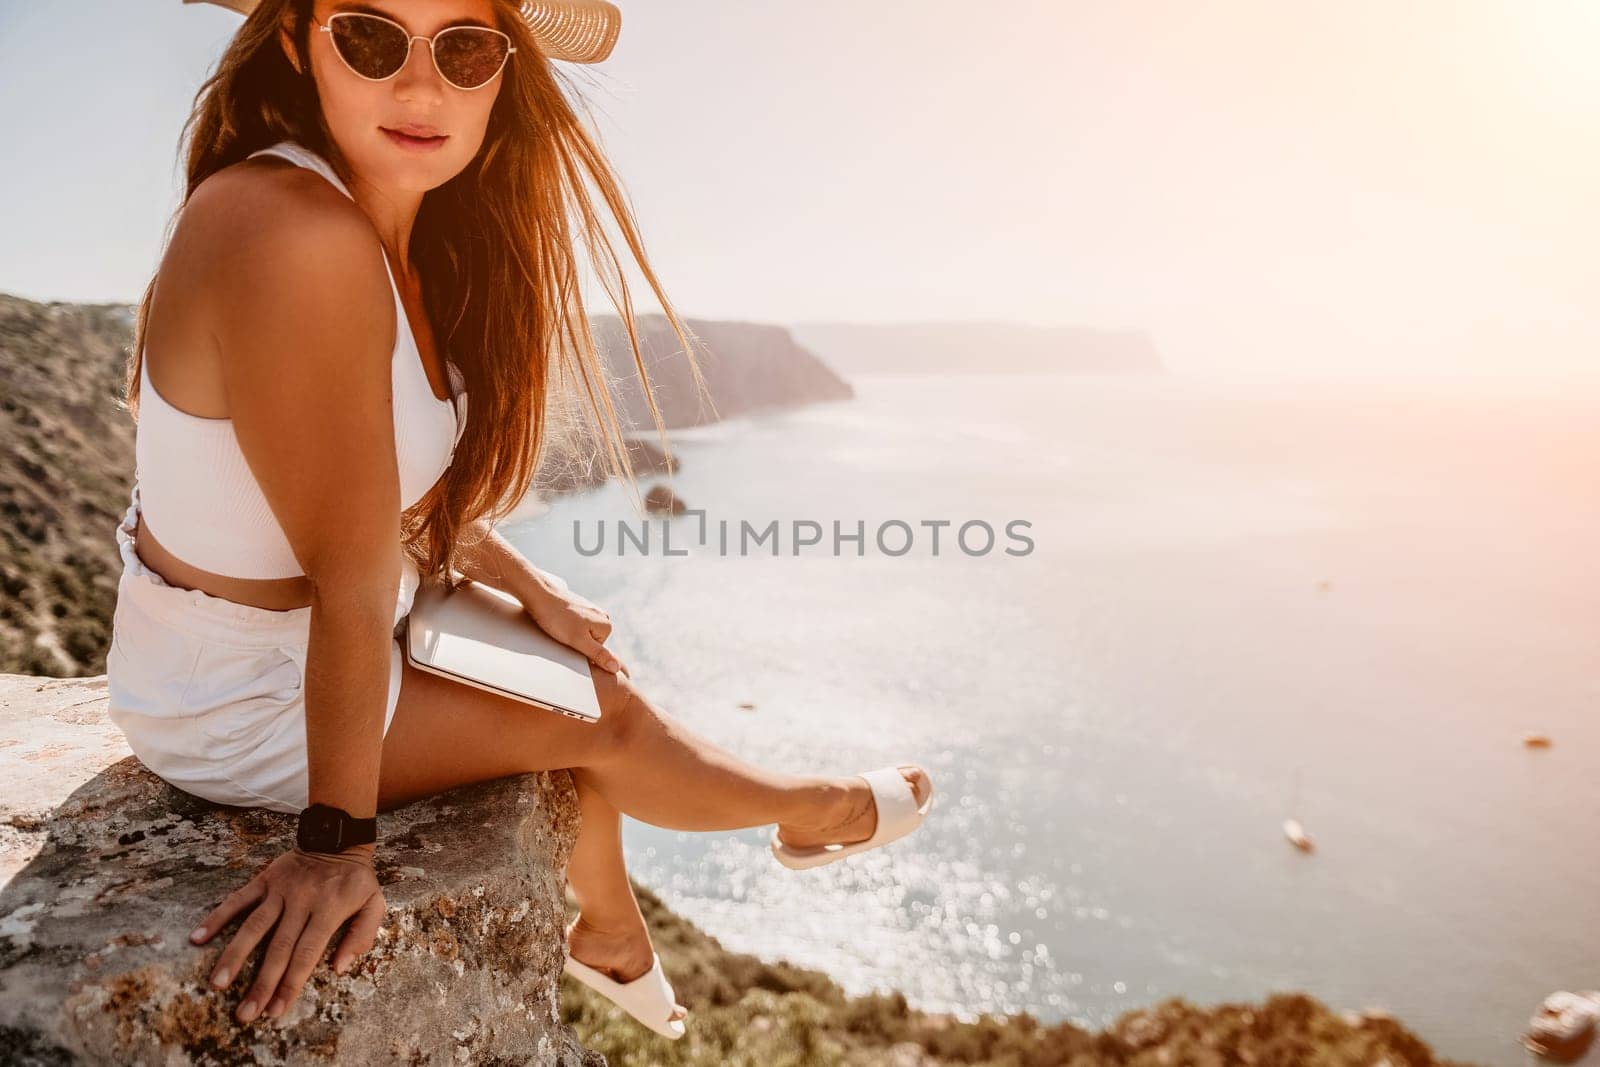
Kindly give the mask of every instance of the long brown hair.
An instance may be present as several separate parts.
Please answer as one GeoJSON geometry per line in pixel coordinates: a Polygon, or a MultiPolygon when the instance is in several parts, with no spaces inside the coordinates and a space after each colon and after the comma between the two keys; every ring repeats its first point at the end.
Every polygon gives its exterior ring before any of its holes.
{"type": "MultiPolygon", "coordinates": [[[[424,305],[441,353],[461,367],[469,397],[467,424],[450,466],[436,485],[401,516],[404,547],[424,577],[450,573],[462,529],[482,517],[494,521],[509,514],[530,488],[548,443],[583,444],[602,455],[607,474],[623,477],[639,507],[634,472],[603,356],[598,352],[579,286],[572,222],[624,328],[663,450],[671,458],[664,422],[642,357],[632,301],[621,264],[585,186],[586,177],[604,201],[688,358],[696,385],[709,402],[689,329],[673,308],[649,263],[621,183],[573,104],[593,120],[584,97],[542,52],[513,0],[494,0],[500,26],[518,49],[506,67],[480,152],[460,174],[423,196],[409,251],[424,281],[424,305]]],[[[313,0],[261,0],[230,42],[215,71],[202,85],[182,135],[187,142],[186,191],[165,232],[169,243],[187,199],[208,176],[279,140],[293,140],[324,157],[342,177],[352,172],[325,125],[308,55],[313,0]],[[289,63],[276,37],[290,24],[304,76],[289,63]]],[[[140,302],[124,386],[135,419],[146,328],[156,282],[153,276],[140,302]]]]}

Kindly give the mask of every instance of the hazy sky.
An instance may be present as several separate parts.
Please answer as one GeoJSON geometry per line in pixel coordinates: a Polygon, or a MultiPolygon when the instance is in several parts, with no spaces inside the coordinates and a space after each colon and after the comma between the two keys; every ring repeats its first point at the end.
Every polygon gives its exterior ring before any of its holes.
{"type": "MultiPolygon", "coordinates": [[[[626,28],[610,62],[584,72],[603,136],[639,214],[647,247],[677,306],[691,315],[771,321],[985,318],[1149,329],[1172,367],[1196,373],[1596,376],[1600,342],[1595,305],[1600,257],[1600,1],[1578,0],[1134,3],[1025,0],[976,5],[967,0],[621,0],[626,28]]],[[[0,1],[0,89],[10,149],[0,182],[0,289],[39,299],[135,300],[147,280],[177,196],[176,141],[196,89],[241,18],[220,8],[165,0],[0,1]]]]}

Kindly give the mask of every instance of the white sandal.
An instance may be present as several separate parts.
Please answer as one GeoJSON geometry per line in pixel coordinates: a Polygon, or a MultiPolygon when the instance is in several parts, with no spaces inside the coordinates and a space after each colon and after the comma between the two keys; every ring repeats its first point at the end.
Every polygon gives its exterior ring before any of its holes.
{"type": "Polygon", "coordinates": [[[676,1040],[686,1033],[685,1019],[669,1019],[676,1006],[675,995],[665,976],[659,956],[654,951],[651,969],[627,983],[618,982],[599,971],[573,958],[569,950],[565,955],[564,971],[620,1007],[637,1021],[660,1035],[676,1040]]]}
{"type": "Polygon", "coordinates": [[[885,845],[907,835],[920,825],[930,808],[933,797],[931,789],[922,807],[918,807],[912,785],[895,765],[857,775],[868,782],[877,808],[877,825],[871,837],[861,841],[841,844],[833,843],[796,849],[783,843],[775,825],[770,838],[770,849],[779,862],[792,869],[807,869],[822,866],[851,855],[885,845]]]}

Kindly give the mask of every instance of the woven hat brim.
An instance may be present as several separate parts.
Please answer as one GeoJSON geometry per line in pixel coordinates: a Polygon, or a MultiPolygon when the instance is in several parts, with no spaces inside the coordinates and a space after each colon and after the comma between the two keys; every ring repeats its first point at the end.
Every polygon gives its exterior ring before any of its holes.
{"type": "MultiPolygon", "coordinates": [[[[609,0],[523,0],[519,4],[520,13],[545,54],[551,58],[581,64],[599,63],[609,57],[620,34],[622,12],[609,0]]],[[[246,15],[255,9],[260,0],[182,0],[186,3],[208,3],[246,15]]]]}
{"type": "Polygon", "coordinates": [[[611,0],[558,0],[554,2],[538,2],[525,0],[521,5],[521,13],[541,47],[552,58],[583,64],[601,62],[610,55],[619,37],[621,26],[621,11],[611,0]]]}

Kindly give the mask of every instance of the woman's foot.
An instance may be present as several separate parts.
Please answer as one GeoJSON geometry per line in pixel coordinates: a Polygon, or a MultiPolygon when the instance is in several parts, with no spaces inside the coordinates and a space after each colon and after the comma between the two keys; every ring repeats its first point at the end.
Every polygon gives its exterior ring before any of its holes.
{"type": "MultiPolygon", "coordinates": [[[[651,969],[655,954],[646,928],[642,923],[628,928],[603,929],[587,923],[581,913],[566,929],[567,949],[572,958],[600,972],[613,980],[624,984],[640,977],[651,969]]],[[[684,1019],[688,1013],[684,1005],[676,1004],[668,1021],[684,1019]]]]}
{"type": "MultiPolygon", "coordinates": [[[[802,849],[831,844],[847,844],[869,839],[877,829],[877,812],[870,785],[859,776],[849,776],[828,787],[822,802],[806,821],[797,820],[778,823],[778,836],[781,843],[789,848],[802,849]]],[[[919,809],[927,802],[932,790],[931,778],[919,765],[903,763],[898,769],[911,786],[919,809]]]]}

